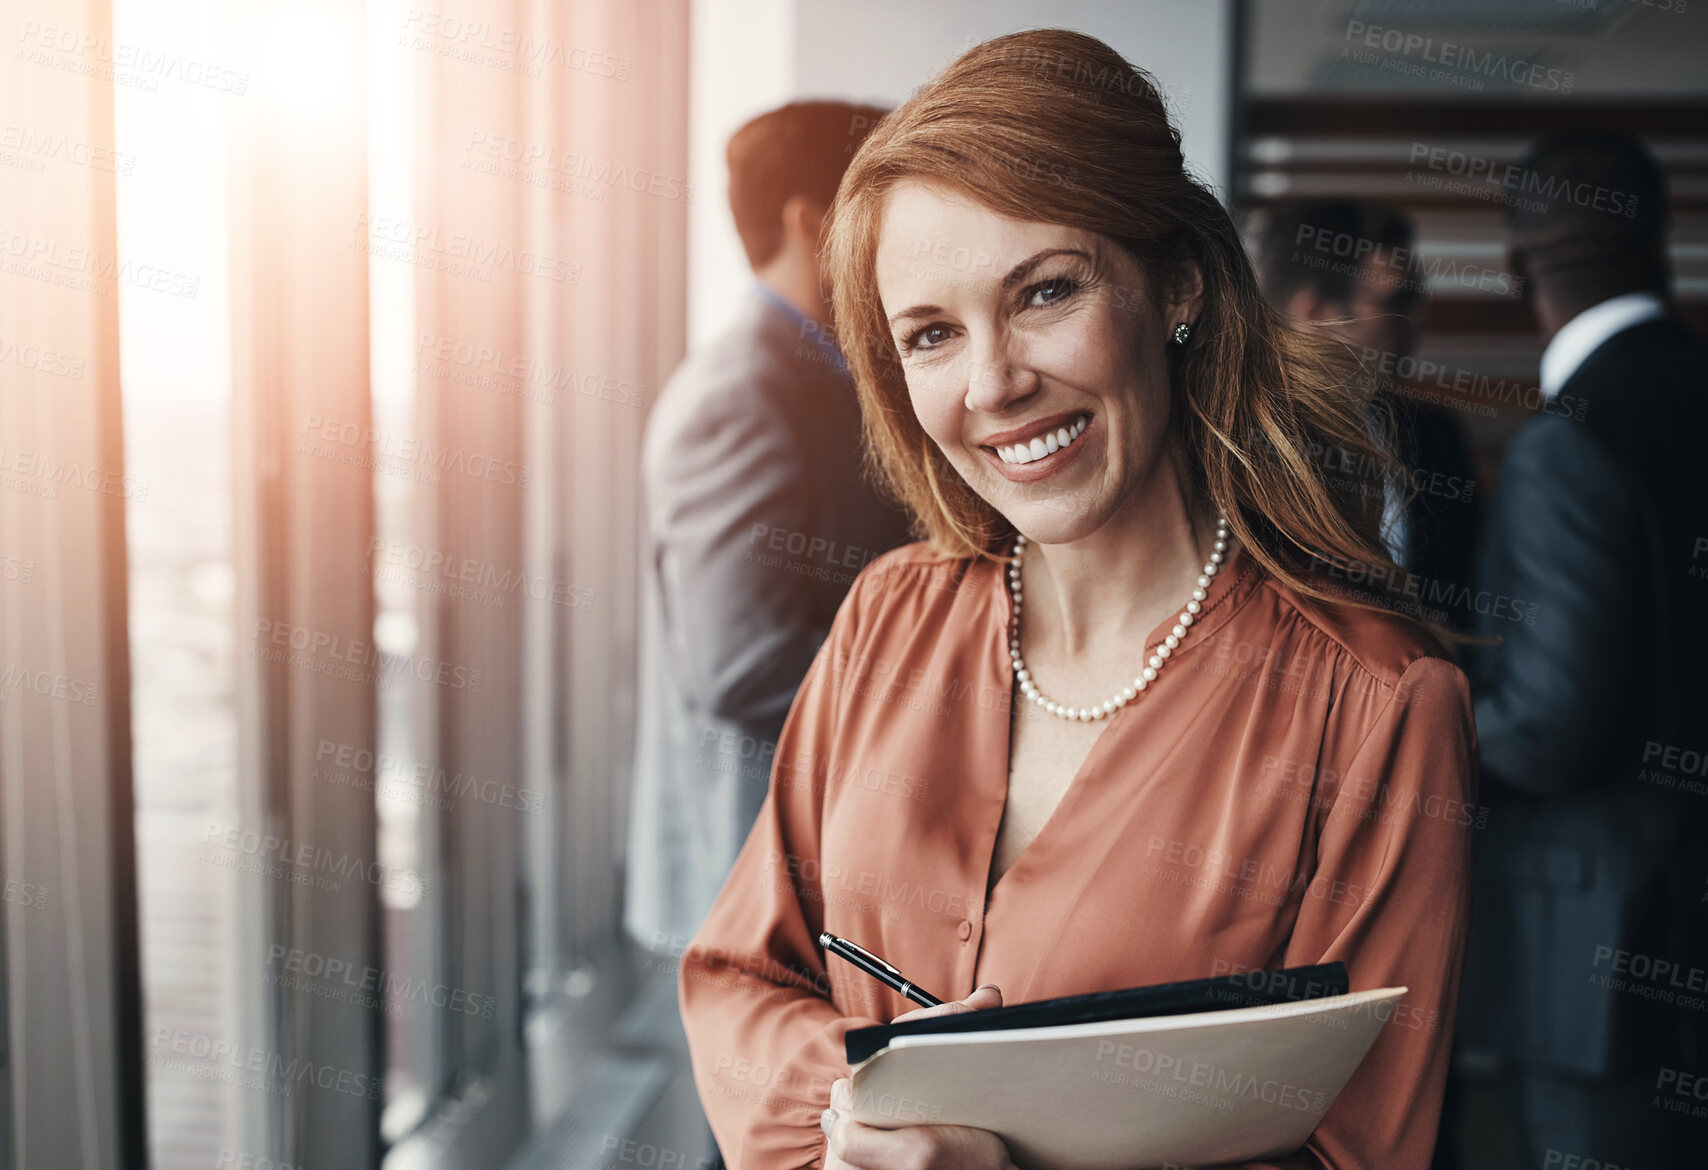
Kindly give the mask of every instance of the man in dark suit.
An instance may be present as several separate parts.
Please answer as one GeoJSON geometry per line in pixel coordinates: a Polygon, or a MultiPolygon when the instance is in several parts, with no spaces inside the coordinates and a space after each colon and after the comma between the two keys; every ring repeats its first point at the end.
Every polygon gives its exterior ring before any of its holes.
{"type": "MultiPolygon", "coordinates": [[[[1394,559],[1421,580],[1423,596],[1463,598],[1474,559],[1478,504],[1465,427],[1451,411],[1420,399],[1404,381],[1383,373],[1403,368],[1414,347],[1423,280],[1415,262],[1414,225],[1394,209],[1370,202],[1336,199],[1294,203],[1271,211],[1256,249],[1259,274],[1267,299],[1297,323],[1324,331],[1351,344],[1376,378],[1379,399],[1391,415],[1400,455],[1414,475],[1411,499],[1389,498],[1388,542],[1394,559]]],[[[1447,602],[1446,623],[1462,629],[1470,625],[1470,609],[1447,602]]]]}
{"type": "Polygon", "coordinates": [[[1541,360],[1542,409],[1509,443],[1479,560],[1481,588],[1529,603],[1534,621],[1486,621],[1483,631],[1503,641],[1478,653],[1473,676],[1488,826],[1480,847],[1461,1036],[1505,1057],[1508,1100],[1529,1165],[1560,1165],[1566,1157],[1620,1166],[1683,1166],[1680,1131],[1704,1126],[1666,1108],[1679,1082],[1708,1072],[1699,1041],[1702,1013],[1684,1007],[1680,992],[1703,978],[1700,943],[1704,791],[1688,763],[1708,747],[1708,534],[1708,349],[1672,313],[1668,289],[1665,183],[1642,144],[1612,133],[1574,132],[1544,137],[1516,164],[1506,213],[1509,259],[1547,345],[1541,360]]]}
{"type": "MultiPolygon", "coordinates": [[[[852,580],[865,563],[906,539],[906,521],[864,478],[860,415],[853,384],[833,337],[818,261],[822,223],[853,152],[885,110],[834,102],[797,102],[758,117],[738,130],[728,143],[730,209],[756,280],[725,333],[689,357],[668,382],[646,426],[642,462],[645,516],[639,712],[624,918],[630,935],[653,952],[675,959],[704,919],[767,794],[774,748],[790,704],[852,580]]],[[[779,859],[778,880],[792,881],[793,869],[779,859]]]]}

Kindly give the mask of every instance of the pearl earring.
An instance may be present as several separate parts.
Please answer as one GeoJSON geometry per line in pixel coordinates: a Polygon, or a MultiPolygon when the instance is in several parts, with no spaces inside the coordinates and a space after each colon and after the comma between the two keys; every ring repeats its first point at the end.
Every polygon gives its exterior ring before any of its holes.
{"type": "Polygon", "coordinates": [[[1185,346],[1191,334],[1192,326],[1188,323],[1183,321],[1176,325],[1172,334],[1172,342],[1178,346],[1185,346]]]}

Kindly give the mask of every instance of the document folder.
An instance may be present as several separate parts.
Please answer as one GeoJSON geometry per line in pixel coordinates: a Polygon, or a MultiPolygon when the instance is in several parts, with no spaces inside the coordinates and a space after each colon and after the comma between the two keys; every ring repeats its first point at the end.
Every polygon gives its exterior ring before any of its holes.
{"type": "Polygon", "coordinates": [[[1354,1072],[1404,993],[1404,987],[1345,994],[1344,969],[1338,966],[1298,969],[1213,980],[1060,999],[848,1033],[846,1044],[853,1070],[854,1118],[884,1129],[917,1124],[958,1124],[990,1130],[1002,1137],[1021,1170],[1137,1170],[1142,1167],[1208,1166],[1292,1153],[1303,1144],[1354,1072]]]}

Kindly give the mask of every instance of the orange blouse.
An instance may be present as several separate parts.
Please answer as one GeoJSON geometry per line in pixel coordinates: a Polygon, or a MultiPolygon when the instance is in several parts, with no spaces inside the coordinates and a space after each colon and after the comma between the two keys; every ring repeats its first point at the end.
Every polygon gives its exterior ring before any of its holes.
{"type": "Polygon", "coordinates": [[[1411,990],[1299,1156],[1266,1165],[1421,1170],[1429,1163],[1440,1111],[1467,923],[1477,747],[1466,680],[1429,637],[1396,616],[1309,602],[1234,549],[1182,644],[1150,689],[1110,718],[1048,822],[987,895],[987,879],[1006,797],[1013,670],[1006,646],[1011,604],[999,563],[950,559],[916,543],[874,560],[855,583],[793,706],[775,754],[770,794],[709,917],[682,957],[678,984],[697,1088],[731,1170],[821,1166],[825,1147],[819,1120],[833,1080],[847,1075],[844,1032],[890,1019],[915,1005],[816,948],[821,928],[867,947],[946,1000],[994,982],[1010,1003],[1275,967],[1344,960],[1354,990],[1404,985],[1411,990]]]}

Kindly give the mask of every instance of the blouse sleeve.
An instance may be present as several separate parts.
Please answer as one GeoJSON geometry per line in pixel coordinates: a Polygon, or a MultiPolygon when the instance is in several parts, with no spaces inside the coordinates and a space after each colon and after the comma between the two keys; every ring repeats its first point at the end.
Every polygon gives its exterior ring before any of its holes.
{"type": "Polygon", "coordinates": [[[843,1015],[832,1002],[830,979],[815,942],[823,921],[823,902],[812,896],[806,876],[819,874],[824,765],[835,753],[836,696],[827,665],[851,642],[861,602],[863,577],[845,601],[790,710],[776,750],[771,787],[748,838],[709,915],[683,955],[677,980],[695,1084],[725,1162],[742,1170],[779,1170],[820,1165],[825,1147],[819,1118],[829,1103],[832,1081],[850,1075],[842,1039],[846,1031],[886,1021],[843,1015]]]}
{"type": "Polygon", "coordinates": [[[1403,986],[1410,991],[1393,1009],[1368,1054],[1297,1156],[1250,1167],[1427,1170],[1435,1142],[1448,1064],[1470,904],[1471,832],[1479,824],[1475,801],[1477,748],[1468,684],[1461,670],[1441,658],[1422,657],[1410,664],[1361,743],[1325,745],[1324,774],[1332,774],[1337,788],[1319,834],[1318,859],[1284,957],[1286,966],[1343,961],[1353,991],[1403,986]]]}

